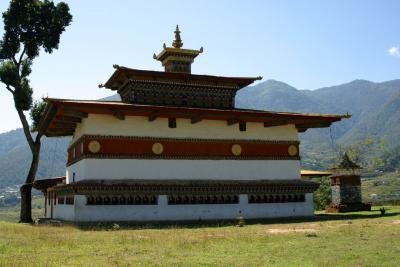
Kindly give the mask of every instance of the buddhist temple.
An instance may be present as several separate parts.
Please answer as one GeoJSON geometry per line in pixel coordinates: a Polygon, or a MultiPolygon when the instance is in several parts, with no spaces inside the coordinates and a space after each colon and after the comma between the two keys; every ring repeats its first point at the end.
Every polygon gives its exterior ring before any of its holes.
{"type": "Polygon", "coordinates": [[[227,77],[192,74],[192,65],[196,57],[203,53],[203,48],[196,50],[183,48],[180,30],[177,25],[171,48],[164,44],[162,51],[152,57],[164,66],[164,71],[141,70],[115,65],[111,77],[100,87],[119,94],[122,101],[71,100],[48,98],[46,109],[39,126],[39,131],[43,131],[47,137],[71,136],[66,167],[66,176],[36,181],[34,186],[46,195],[45,217],[75,222],[120,221],[186,221],[234,219],[240,217],[252,219],[300,216],[310,216],[314,215],[313,192],[319,187],[316,183],[300,179],[299,133],[311,128],[327,127],[347,116],[266,111],[235,108],[235,96],[237,91],[262,77],[227,77]]]}

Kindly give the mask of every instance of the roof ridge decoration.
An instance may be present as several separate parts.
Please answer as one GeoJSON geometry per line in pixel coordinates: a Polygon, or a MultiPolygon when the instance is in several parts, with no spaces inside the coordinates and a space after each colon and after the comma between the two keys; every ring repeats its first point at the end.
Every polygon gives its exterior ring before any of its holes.
{"type": "Polygon", "coordinates": [[[174,33],[175,33],[175,39],[172,44],[173,47],[177,48],[181,48],[183,45],[180,34],[182,32],[179,30],[179,26],[177,23],[176,28],[176,29],[174,33]]]}
{"type": "Polygon", "coordinates": [[[187,49],[182,49],[183,43],[181,37],[181,32],[178,25],[176,25],[176,30],[174,31],[175,35],[175,38],[172,43],[172,47],[167,47],[164,42],[163,49],[158,55],[154,54],[153,58],[161,62],[164,67],[166,72],[172,72],[191,73],[191,65],[196,57],[203,52],[203,46],[199,50],[187,49]]]}
{"type": "Polygon", "coordinates": [[[340,161],[337,165],[332,168],[332,170],[351,170],[362,169],[361,167],[350,159],[347,152],[346,152],[342,154],[340,161]]]}

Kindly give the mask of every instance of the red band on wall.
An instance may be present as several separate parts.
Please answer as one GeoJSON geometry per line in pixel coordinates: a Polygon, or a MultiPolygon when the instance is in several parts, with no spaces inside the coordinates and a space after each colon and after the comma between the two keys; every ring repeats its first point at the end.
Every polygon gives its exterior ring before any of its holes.
{"type": "Polygon", "coordinates": [[[299,143],[295,141],[290,142],[274,141],[229,140],[213,140],[191,139],[174,139],[134,137],[96,136],[83,136],[68,149],[68,165],[83,158],[170,158],[193,159],[197,158],[202,159],[223,159],[227,158],[240,159],[261,159],[265,158],[276,159],[299,159],[299,143]]]}

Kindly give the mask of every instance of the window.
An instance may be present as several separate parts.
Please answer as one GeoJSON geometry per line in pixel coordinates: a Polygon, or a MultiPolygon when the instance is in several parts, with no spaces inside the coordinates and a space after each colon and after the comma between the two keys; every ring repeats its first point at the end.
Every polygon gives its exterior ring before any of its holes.
{"type": "Polygon", "coordinates": [[[185,195],[172,195],[168,196],[168,204],[171,205],[192,204],[190,205],[197,204],[235,204],[239,203],[239,199],[238,195],[185,195]]]}
{"type": "Polygon", "coordinates": [[[74,196],[67,196],[65,199],[65,204],[68,205],[73,205],[74,203],[74,196]]]}
{"type": "Polygon", "coordinates": [[[65,197],[63,196],[59,196],[58,199],[58,204],[64,204],[65,202],[65,197]]]}
{"type": "Polygon", "coordinates": [[[158,205],[157,196],[153,195],[149,195],[139,196],[140,195],[132,196],[118,196],[115,195],[111,196],[86,196],[86,205],[158,205]]]}
{"type": "Polygon", "coordinates": [[[168,118],[168,127],[171,128],[175,128],[177,127],[176,118],[168,118]]]}
{"type": "Polygon", "coordinates": [[[249,195],[248,197],[248,201],[250,204],[257,203],[276,203],[297,202],[304,202],[305,200],[305,195],[303,194],[284,194],[280,195],[249,195]]]}
{"type": "Polygon", "coordinates": [[[239,130],[242,131],[246,131],[246,122],[239,122],[239,130]]]}

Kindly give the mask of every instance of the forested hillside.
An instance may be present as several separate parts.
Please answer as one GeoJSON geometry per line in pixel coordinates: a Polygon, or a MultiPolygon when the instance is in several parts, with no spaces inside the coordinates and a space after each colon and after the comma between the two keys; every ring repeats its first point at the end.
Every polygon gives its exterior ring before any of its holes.
{"type": "MultiPolygon", "coordinates": [[[[24,181],[31,162],[31,154],[21,128],[7,133],[0,134],[0,188],[12,185],[20,184],[24,181]]],[[[70,138],[43,138],[39,167],[37,177],[40,178],[65,175],[66,149],[70,138]]]]}

